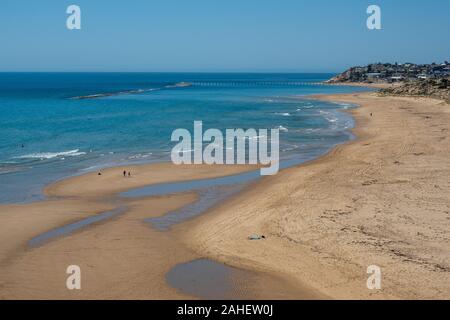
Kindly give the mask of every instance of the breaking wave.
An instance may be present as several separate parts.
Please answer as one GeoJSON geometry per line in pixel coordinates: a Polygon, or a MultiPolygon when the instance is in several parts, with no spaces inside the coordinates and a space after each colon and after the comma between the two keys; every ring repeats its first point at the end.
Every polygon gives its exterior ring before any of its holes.
{"type": "Polygon", "coordinates": [[[18,159],[51,159],[59,157],[70,157],[84,155],[87,153],[85,152],[80,152],[78,148],[74,150],[59,152],[53,152],[33,153],[16,157],[18,159]]]}
{"type": "Polygon", "coordinates": [[[277,115],[289,117],[287,116],[291,116],[291,114],[287,112],[283,113],[274,113],[277,115]]]}

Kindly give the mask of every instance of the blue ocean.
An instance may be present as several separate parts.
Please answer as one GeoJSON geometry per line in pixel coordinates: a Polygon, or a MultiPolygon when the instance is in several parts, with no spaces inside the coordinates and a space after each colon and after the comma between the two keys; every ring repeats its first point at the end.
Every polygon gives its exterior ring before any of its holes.
{"type": "Polygon", "coordinates": [[[354,125],[351,116],[340,111],[353,107],[347,104],[314,101],[302,98],[303,95],[353,92],[366,89],[351,87],[322,85],[321,82],[333,76],[333,74],[292,74],[132,73],[0,73],[0,203],[28,202],[40,199],[42,187],[58,179],[116,165],[166,161],[170,161],[170,152],[175,143],[170,141],[172,131],[178,128],[193,130],[193,121],[202,120],[204,129],[249,128],[261,129],[280,128],[280,155],[282,159],[300,162],[319,156],[338,144],[353,138],[349,130],[354,125]]]}

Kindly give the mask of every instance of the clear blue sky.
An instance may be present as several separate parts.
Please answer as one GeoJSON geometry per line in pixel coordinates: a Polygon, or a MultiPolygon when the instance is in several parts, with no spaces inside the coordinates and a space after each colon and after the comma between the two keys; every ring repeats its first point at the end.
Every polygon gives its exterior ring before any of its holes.
{"type": "Polygon", "coordinates": [[[312,0],[127,0],[41,0],[37,1],[21,0],[1,0],[0,5],[0,71],[183,71],[328,72],[337,72],[349,66],[374,62],[408,62],[425,63],[436,61],[450,60],[450,0],[413,1],[409,0],[312,0]],[[366,27],[366,9],[369,4],[378,4],[382,10],[382,31],[369,31],[366,27]],[[82,12],[82,30],[70,31],[66,29],[66,7],[71,4],[80,5],[82,12]]]}

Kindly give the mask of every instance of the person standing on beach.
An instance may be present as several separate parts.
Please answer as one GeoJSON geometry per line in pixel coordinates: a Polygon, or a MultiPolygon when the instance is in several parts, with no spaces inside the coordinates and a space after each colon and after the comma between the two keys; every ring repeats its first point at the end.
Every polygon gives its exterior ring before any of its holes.
{"type": "Polygon", "coordinates": [[[126,171],[124,169],[123,174],[123,176],[126,177],[126,171]]]}

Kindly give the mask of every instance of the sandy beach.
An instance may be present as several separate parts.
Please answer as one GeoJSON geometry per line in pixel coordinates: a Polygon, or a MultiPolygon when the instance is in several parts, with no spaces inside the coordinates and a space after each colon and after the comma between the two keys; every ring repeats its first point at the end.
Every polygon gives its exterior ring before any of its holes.
{"type": "Polygon", "coordinates": [[[0,299],[173,299],[194,298],[169,286],[165,280],[166,273],[177,264],[205,257],[239,268],[256,272],[254,280],[242,296],[247,298],[276,299],[449,299],[450,285],[450,182],[449,140],[450,124],[450,110],[448,105],[434,99],[378,97],[375,92],[354,94],[311,97],[315,99],[355,103],[361,106],[351,111],[357,122],[354,132],[359,139],[341,146],[313,162],[283,170],[277,176],[267,177],[199,217],[175,226],[165,233],[153,229],[144,219],[160,216],[197,200],[198,194],[191,192],[172,195],[126,199],[119,196],[121,192],[152,184],[227,176],[255,169],[249,166],[176,166],[167,163],[111,168],[63,180],[50,185],[44,190],[47,200],[28,204],[0,205],[0,299]],[[125,213],[31,249],[27,244],[30,239],[50,230],[119,207],[125,207],[125,213]],[[79,264],[83,271],[83,286],[81,291],[70,291],[65,288],[66,266],[79,264]],[[379,265],[382,271],[382,290],[370,291],[366,286],[368,265],[379,265]],[[266,235],[266,240],[248,242],[247,237],[252,234],[266,235]],[[131,178],[121,176],[122,170],[131,170],[131,178]]]}
{"type": "Polygon", "coordinates": [[[244,172],[255,168],[248,166],[177,166],[167,163],[109,168],[101,171],[101,176],[96,172],[70,178],[55,183],[43,190],[48,200],[29,204],[7,205],[0,205],[0,299],[94,299],[98,298],[111,299],[142,299],[187,298],[165,284],[164,275],[170,268],[179,263],[191,260],[197,257],[174,241],[172,236],[151,229],[144,219],[161,215],[195,201],[198,196],[194,193],[186,193],[172,196],[125,199],[118,196],[120,192],[146,185],[168,182],[219,177],[244,172]],[[35,248],[30,248],[27,244],[32,238],[50,230],[111,210],[121,206],[127,207],[126,213],[118,217],[95,224],[71,235],[57,239],[35,248]],[[65,285],[66,267],[75,263],[85,270],[92,270],[84,273],[86,286],[81,291],[68,291],[65,285]],[[123,169],[133,173],[130,178],[122,176],[123,169]],[[112,285],[115,289],[110,291],[112,285]]]}
{"type": "Polygon", "coordinates": [[[197,220],[180,227],[180,233],[196,250],[225,263],[280,274],[286,274],[332,298],[343,299],[449,299],[450,285],[450,196],[450,170],[449,153],[450,107],[442,101],[425,98],[402,98],[378,97],[375,92],[349,95],[319,96],[313,98],[355,103],[361,106],[351,111],[357,122],[355,133],[359,137],[356,141],[338,147],[324,157],[305,165],[284,170],[276,176],[264,178],[260,184],[197,220]],[[382,273],[382,289],[373,291],[366,288],[367,268],[370,264],[380,266],[382,273]],[[251,242],[245,240],[248,234],[265,234],[267,240],[251,242]]]}

